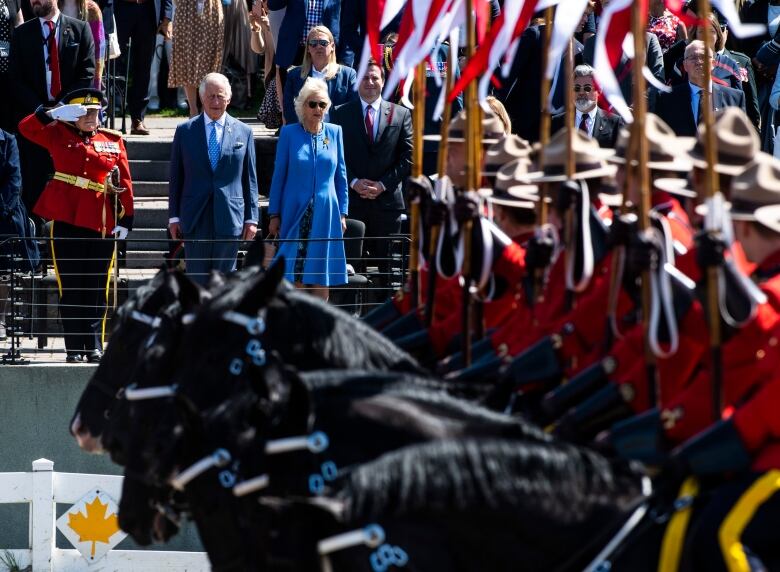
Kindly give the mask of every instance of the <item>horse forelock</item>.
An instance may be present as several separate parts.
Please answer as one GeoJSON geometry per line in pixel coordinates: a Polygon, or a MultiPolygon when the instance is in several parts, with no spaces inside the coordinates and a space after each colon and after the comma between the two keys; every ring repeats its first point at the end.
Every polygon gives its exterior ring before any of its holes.
{"type": "Polygon", "coordinates": [[[350,521],[371,521],[385,517],[396,517],[425,513],[441,514],[491,510],[515,513],[521,518],[532,521],[550,520],[563,524],[580,522],[597,510],[608,507],[618,499],[636,498],[641,490],[639,478],[627,479],[624,474],[615,474],[609,462],[592,452],[584,453],[575,447],[554,443],[528,443],[520,441],[487,439],[483,440],[443,440],[410,447],[384,455],[376,461],[360,466],[347,476],[339,496],[347,502],[350,521]]]}

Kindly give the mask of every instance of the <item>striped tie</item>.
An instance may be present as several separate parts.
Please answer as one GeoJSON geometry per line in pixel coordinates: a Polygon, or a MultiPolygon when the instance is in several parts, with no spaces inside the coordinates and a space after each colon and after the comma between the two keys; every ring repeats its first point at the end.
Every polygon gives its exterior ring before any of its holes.
{"type": "Polygon", "coordinates": [[[212,169],[215,170],[218,162],[220,152],[219,143],[217,139],[216,126],[216,122],[211,122],[211,132],[208,143],[208,154],[212,169]]]}

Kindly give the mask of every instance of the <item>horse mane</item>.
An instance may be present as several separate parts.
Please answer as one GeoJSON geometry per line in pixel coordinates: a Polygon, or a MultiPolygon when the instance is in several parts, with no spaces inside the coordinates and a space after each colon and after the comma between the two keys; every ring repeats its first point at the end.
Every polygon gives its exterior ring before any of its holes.
{"type": "Polygon", "coordinates": [[[382,518],[410,516],[421,513],[444,513],[491,510],[513,513],[524,519],[551,518],[561,523],[577,523],[600,507],[618,507],[625,510],[641,493],[641,478],[625,465],[613,463],[595,452],[562,443],[547,443],[492,439],[472,440],[443,440],[412,446],[384,455],[375,461],[359,466],[345,476],[337,497],[345,501],[347,522],[372,522],[382,518]]]}
{"type": "Polygon", "coordinates": [[[425,370],[412,356],[399,348],[392,342],[365,323],[350,316],[341,310],[300,290],[290,289],[280,294],[298,316],[296,322],[301,325],[308,338],[309,346],[322,356],[325,361],[334,367],[345,368],[359,368],[365,370],[388,370],[424,374],[425,370]]]}

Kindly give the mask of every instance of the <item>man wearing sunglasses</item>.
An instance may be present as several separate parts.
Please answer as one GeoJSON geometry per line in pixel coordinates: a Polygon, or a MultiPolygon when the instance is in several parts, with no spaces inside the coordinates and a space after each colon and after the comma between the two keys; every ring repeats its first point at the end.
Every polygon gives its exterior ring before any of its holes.
{"type": "MultiPolygon", "coordinates": [[[[678,136],[696,137],[699,123],[703,120],[703,92],[705,88],[705,66],[709,65],[712,69],[713,61],[705,57],[705,44],[700,40],[693,40],[685,49],[683,65],[688,81],[674,86],[671,92],[663,93],[651,88],[648,101],[648,110],[656,114],[672,128],[678,136]]],[[[711,82],[708,90],[711,94],[711,103],[714,112],[729,106],[739,107],[745,112],[745,96],[742,91],[711,82]]]]}
{"type": "MultiPolygon", "coordinates": [[[[573,98],[576,111],[573,126],[598,142],[600,147],[609,148],[614,148],[619,131],[623,123],[619,115],[615,114],[610,115],[598,107],[598,100],[601,93],[594,79],[594,71],[591,66],[583,64],[575,67],[573,74],[572,93],[568,95],[573,98]]],[[[555,133],[564,127],[566,118],[565,112],[552,117],[551,132],[555,133]]]]}

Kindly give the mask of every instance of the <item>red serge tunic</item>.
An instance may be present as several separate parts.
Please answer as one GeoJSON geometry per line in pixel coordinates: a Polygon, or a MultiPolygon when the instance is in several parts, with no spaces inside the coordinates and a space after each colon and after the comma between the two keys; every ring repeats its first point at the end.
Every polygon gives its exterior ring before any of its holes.
{"type": "MultiPolygon", "coordinates": [[[[128,189],[118,196],[121,204],[119,208],[122,225],[130,229],[132,225],[133,207],[132,185],[126,149],[120,133],[100,128],[92,135],[83,135],[75,128],[62,122],[50,120],[44,113],[38,112],[25,117],[19,124],[19,131],[24,137],[48,150],[52,158],[55,171],[79,177],[102,184],[115,165],[119,167],[120,177],[120,186],[128,189]]],[[[86,189],[53,179],[48,182],[32,211],[45,219],[58,221],[95,231],[108,236],[116,224],[114,220],[114,207],[111,197],[97,191],[86,189]]]]}

